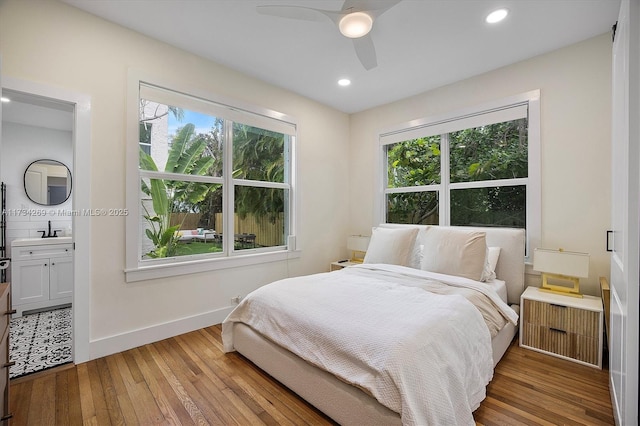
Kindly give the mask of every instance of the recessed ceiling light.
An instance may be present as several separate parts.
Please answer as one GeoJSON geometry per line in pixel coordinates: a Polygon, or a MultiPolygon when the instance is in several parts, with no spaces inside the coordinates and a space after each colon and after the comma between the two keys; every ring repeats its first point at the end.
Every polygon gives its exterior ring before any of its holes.
{"type": "Polygon", "coordinates": [[[508,14],[508,10],[503,8],[504,9],[499,9],[492,12],[485,18],[486,22],[492,24],[497,23],[505,19],[508,14]]]}
{"type": "Polygon", "coordinates": [[[337,81],[340,86],[349,86],[351,84],[351,80],[344,78],[337,81]]]}
{"type": "Polygon", "coordinates": [[[0,100],[1,102],[6,103],[10,102],[10,99],[6,97],[1,97],[0,100]]]}

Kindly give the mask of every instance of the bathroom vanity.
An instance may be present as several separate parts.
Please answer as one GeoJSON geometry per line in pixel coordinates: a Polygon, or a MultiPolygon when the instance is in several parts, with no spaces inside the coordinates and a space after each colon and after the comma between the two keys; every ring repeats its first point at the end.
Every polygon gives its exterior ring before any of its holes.
{"type": "Polygon", "coordinates": [[[16,312],[13,316],[22,316],[23,312],[72,303],[73,287],[73,245],[71,237],[56,237],[54,238],[26,238],[13,240],[11,244],[11,280],[12,306],[16,312]]]}

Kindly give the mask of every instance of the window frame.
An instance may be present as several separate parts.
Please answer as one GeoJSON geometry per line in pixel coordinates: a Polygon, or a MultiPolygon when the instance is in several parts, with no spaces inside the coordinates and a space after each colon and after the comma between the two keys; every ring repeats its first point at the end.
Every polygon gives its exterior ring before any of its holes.
{"type": "Polygon", "coordinates": [[[530,263],[530,248],[539,246],[541,239],[541,173],[540,106],[540,89],[527,92],[475,106],[405,122],[378,131],[378,143],[376,147],[378,159],[377,186],[375,205],[377,206],[374,219],[378,223],[386,223],[386,195],[392,193],[422,191],[434,191],[440,194],[439,213],[439,225],[447,227],[450,223],[450,191],[457,189],[482,188],[501,186],[526,185],[526,238],[527,244],[525,262],[530,263]],[[387,188],[387,165],[386,146],[396,142],[382,141],[391,135],[408,133],[406,140],[414,139],[422,128],[440,125],[475,117],[512,107],[525,104],[528,109],[528,176],[524,178],[484,181],[461,182],[451,183],[449,163],[449,140],[447,131],[441,142],[441,178],[439,184],[412,187],[411,189],[403,188],[387,188]]]}
{"type": "MultiPolygon", "coordinates": [[[[297,226],[296,213],[298,209],[296,193],[296,142],[298,125],[293,117],[268,109],[251,105],[232,99],[227,99],[199,88],[189,87],[187,84],[164,80],[130,68],[128,75],[127,93],[126,146],[126,202],[128,213],[126,217],[125,281],[130,282],[229,268],[239,267],[289,259],[299,257],[301,252],[296,246],[296,234],[297,226]],[[292,134],[288,133],[288,147],[285,151],[289,165],[287,174],[289,181],[284,183],[253,181],[232,178],[231,173],[223,173],[223,177],[203,177],[209,182],[223,185],[223,234],[233,235],[234,189],[237,185],[243,186],[274,187],[288,190],[288,218],[285,222],[284,245],[265,248],[234,250],[233,239],[224,239],[224,254],[216,253],[210,255],[184,256],[160,259],[142,260],[141,245],[141,230],[140,181],[141,177],[174,178],[184,181],[193,180],[187,175],[179,175],[163,172],[144,171],[139,169],[139,103],[141,95],[140,85],[146,85],[173,93],[207,101],[221,111],[229,111],[229,116],[219,117],[225,119],[225,126],[231,126],[233,121],[258,127],[260,120],[268,120],[293,129],[292,134]],[[256,120],[242,121],[243,114],[256,120]]],[[[232,153],[230,149],[225,149],[224,162],[230,169],[232,164],[232,153]]]]}

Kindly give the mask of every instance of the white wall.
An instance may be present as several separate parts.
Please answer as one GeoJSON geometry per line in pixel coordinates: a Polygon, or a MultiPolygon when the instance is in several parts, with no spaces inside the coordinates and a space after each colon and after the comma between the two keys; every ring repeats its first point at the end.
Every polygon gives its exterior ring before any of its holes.
{"type": "MultiPolygon", "coordinates": [[[[537,89],[541,90],[541,109],[542,243],[544,247],[587,252],[591,254],[590,277],[581,281],[581,290],[590,294],[599,294],[598,276],[609,276],[609,256],[605,249],[605,233],[610,224],[611,37],[608,33],[583,42],[397,102],[352,115],[350,131],[350,183],[350,232],[369,234],[373,224],[374,201],[377,159],[377,131],[410,120],[453,111],[537,89]]],[[[528,282],[535,285],[539,282],[539,276],[528,276],[528,282]]]]}
{"type": "Polygon", "coordinates": [[[303,250],[302,258],[283,262],[127,284],[124,280],[125,221],[123,217],[98,217],[92,219],[90,331],[92,357],[125,349],[184,329],[174,325],[181,321],[196,325],[201,320],[218,322],[229,307],[231,297],[245,294],[263,284],[284,277],[328,270],[329,261],[345,257],[348,216],[348,161],[344,153],[348,144],[349,119],[347,115],[115,25],[58,2],[8,0],[0,3],[0,52],[2,56],[3,75],[65,88],[91,96],[91,158],[85,159],[91,164],[92,208],[125,208],[125,100],[127,71],[130,67],[157,75],[164,80],[186,81],[193,87],[292,116],[298,120],[298,158],[300,209],[297,245],[303,250]]]}
{"type": "Polygon", "coordinates": [[[51,221],[52,229],[63,230],[57,235],[64,235],[64,231],[71,225],[71,215],[72,197],[62,204],[54,206],[42,206],[31,201],[26,195],[24,187],[24,176],[25,170],[31,162],[41,159],[49,159],[56,160],[66,165],[71,170],[73,178],[73,165],[72,136],[71,132],[8,122],[4,121],[2,127],[2,154],[0,159],[2,172],[1,179],[7,186],[7,247],[10,256],[10,245],[12,240],[16,238],[36,238],[41,235],[36,231],[47,230],[48,221],[51,221]]]}

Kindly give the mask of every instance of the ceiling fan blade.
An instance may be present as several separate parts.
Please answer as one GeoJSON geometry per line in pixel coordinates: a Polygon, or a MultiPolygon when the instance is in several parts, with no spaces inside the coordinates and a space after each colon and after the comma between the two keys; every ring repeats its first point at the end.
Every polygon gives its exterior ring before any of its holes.
{"type": "Polygon", "coordinates": [[[257,6],[256,9],[258,13],[268,15],[291,19],[311,21],[323,21],[327,15],[327,11],[299,6],[273,6],[266,5],[262,6],[257,6]]]}
{"type": "Polygon", "coordinates": [[[353,39],[353,43],[355,48],[356,54],[362,64],[367,71],[377,66],[377,60],[375,48],[373,41],[369,34],[362,37],[353,39]]]}
{"type": "Polygon", "coordinates": [[[345,0],[342,8],[342,12],[347,13],[361,11],[366,12],[375,19],[386,11],[400,2],[402,0],[345,0]]]}

